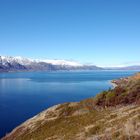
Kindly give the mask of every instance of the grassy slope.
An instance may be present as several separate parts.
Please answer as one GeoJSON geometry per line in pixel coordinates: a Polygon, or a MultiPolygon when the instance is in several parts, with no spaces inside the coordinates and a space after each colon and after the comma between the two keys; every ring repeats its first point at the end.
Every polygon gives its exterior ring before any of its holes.
{"type": "Polygon", "coordinates": [[[90,98],[82,101],[78,103],[68,103],[56,106],[45,111],[24,123],[20,126],[15,129],[12,133],[6,136],[3,140],[45,140],[86,140],[84,139],[91,140],[89,139],[95,140],[99,139],[108,140],[121,140],[129,140],[133,139],[138,140],[140,139],[140,73],[134,76],[129,78],[114,81],[118,86],[114,89],[105,91],[98,95],[94,98],[90,98]]]}

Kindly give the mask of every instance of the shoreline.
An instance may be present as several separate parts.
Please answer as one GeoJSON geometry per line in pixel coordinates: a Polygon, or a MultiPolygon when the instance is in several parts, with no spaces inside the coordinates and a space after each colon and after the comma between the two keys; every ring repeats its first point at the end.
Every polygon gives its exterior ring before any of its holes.
{"type": "Polygon", "coordinates": [[[111,80],[108,82],[112,85],[112,89],[116,88],[118,85],[113,81],[115,80],[111,80]]]}

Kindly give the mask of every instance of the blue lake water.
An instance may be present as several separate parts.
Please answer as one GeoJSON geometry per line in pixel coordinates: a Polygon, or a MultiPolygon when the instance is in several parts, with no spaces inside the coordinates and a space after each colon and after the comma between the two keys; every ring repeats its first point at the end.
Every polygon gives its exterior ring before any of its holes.
{"type": "Polygon", "coordinates": [[[83,99],[91,97],[104,90],[111,88],[113,86],[109,82],[110,80],[128,76],[133,75],[137,71],[87,71],[85,72],[39,72],[17,73],[0,73],[0,137],[1,137],[10,131],[18,125],[31,117],[53,105],[60,103],[75,101],[79,101],[83,99]]]}

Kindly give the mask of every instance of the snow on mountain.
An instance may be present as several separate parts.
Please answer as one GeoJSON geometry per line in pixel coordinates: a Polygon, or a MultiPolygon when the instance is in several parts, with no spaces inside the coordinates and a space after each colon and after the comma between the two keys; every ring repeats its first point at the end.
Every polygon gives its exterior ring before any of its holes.
{"type": "Polygon", "coordinates": [[[0,61],[2,65],[4,65],[8,63],[13,64],[14,63],[18,63],[22,65],[29,65],[33,62],[32,61],[31,59],[23,58],[19,56],[15,57],[7,56],[0,56],[0,61]]]}
{"type": "Polygon", "coordinates": [[[109,70],[140,70],[140,65],[136,65],[125,67],[109,67],[103,68],[92,65],[84,65],[79,63],[75,61],[61,60],[53,59],[55,60],[44,59],[46,60],[32,59],[25,58],[18,56],[14,57],[10,56],[0,56],[0,72],[3,71],[9,71],[24,70],[28,70],[26,71],[32,70],[30,71],[37,70],[56,70],[100,70],[104,69],[109,70]]]}
{"type": "Polygon", "coordinates": [[[25,58],[18,56],[14,58],[16,59],[15,60],[22,65],[29,65],[33,63],[34,61],[34,60],[27,58],[25,58]]]}
{"type": "Polygon", "coordinates": [[[58,65],[67,66],[71,66],[75,67],[80,66],[78,67],[82,66],[83,66],[83,65],[79,63],[74,61],[60,60],[51,60],[45,59],[47,60],[38,60],[39,62],[43,62],[48,63],[54,65],[58,65]]]}
{"type": "Polygon", "coordinates": [[[19,56],[15,57],[7,56],[0,56],[0,72],[17,71],[49,71],[66,70],[101,70],[102,68],[94,66],[95,65],[84,65],[74,61],[60,60],[47,60],[49,59],[43,60],[32,59],[24,58],[19,56]]]}
{"type": "Polygon", "coordinates": [[[36,60],[25,58],[19,56],[15,57],[7,56],[0,56],[0,61],[2,65],[5,65],[7,63],[18,63],[22,65],[31,65],[33,63],[38,63],[42,62],[54,65],[69,66],[78,67],[83,66],[83,65],[79,63],[74,61],[60,60],[50,60],[48,59],[44,60],[40,60],[36,59],[36,60]]]}

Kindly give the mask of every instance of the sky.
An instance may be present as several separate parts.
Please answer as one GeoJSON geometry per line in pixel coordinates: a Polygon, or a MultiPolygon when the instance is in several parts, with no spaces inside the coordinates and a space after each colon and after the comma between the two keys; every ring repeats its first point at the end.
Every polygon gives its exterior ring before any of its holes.
{"type": "Polygon", "coordinates": [[[59,59],[74,60],[83,63],[90,64],[94,64],[100,66],[114,66],[125,65],[140,64],[140,0],[0,0],[0,55],[19,56],[40,59],[59,59]]]}

